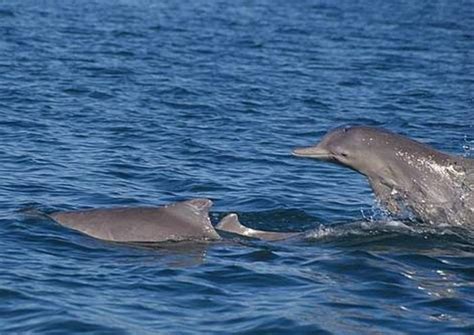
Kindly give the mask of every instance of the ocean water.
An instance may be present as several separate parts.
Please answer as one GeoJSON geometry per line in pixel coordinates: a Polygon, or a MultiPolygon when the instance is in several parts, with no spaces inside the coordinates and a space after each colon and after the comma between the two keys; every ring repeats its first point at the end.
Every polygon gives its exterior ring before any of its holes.
{"type": "Polygon", "coordinates": [[[454,154],[473,156],[474,139],[474,5],[472,1],[326,1],[130,0],[40,1],[0,1],[0,333],[57,334],[474,334],[474,233],[466,229],[434,228],[393,220],[378,209],[365,178],[348,169],[290,156],[292,148],[314,143],[327,131],[340,125],[363,124],[384,127],[454,154]],[[212,221],[236,211],[244,224],[255,228],[279,231],[313,231],[308,238],[294,241],[267,242],[230,238],[218,243],[182,243],[146,248],[102,242],[64,228],[44,218],[24,213],[33,210],[47,211],[118,206],[157,205],[197,197],[213,199],[212,221]]]}

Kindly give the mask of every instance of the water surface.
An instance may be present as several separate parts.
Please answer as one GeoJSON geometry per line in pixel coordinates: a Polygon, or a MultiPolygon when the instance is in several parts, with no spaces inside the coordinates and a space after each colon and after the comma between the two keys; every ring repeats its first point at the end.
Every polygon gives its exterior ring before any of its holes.
{"type": "Polygon", "coordinates": [[[474,134],[474,7],[471,1],[265,1],[91,1],[0,1],[0,268],[0,329],[1,333],[175,334],[232,333],[247,334],[474,333],[474,235],[467,230],[433,229],[385,218],[376,207],[365,178],[340,167],[291,157],[290,149],[315,142],[328,130],[346,124],[363,124],[384,127],[455,154],[472,154],[474,134]],[[100,242],[61,227],[46,219],[24,215],[23,209],[57,210],[126,205],[157,205],[195,197],[207,197],[214,200],[213,221],[233,210],[245,224],[260,229],[301,231],[315,229],[308,239],[274,243],[233,239],[215,244],[183,244],[150,249],[100,242]]]}

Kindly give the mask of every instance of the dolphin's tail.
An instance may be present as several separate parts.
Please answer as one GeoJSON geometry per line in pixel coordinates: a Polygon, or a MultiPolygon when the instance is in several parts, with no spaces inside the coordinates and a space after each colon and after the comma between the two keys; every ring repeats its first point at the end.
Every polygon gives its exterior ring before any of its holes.
{"type": "Polygon", "coordinates": [[[241,224],[236,213],[231,213],[224,217],[215,228],[222,231],[248,237],[271,241],[281,240],[300,235],[299,233],[283,232],[275,232],[256,230],[245,226],[241,224]]]}

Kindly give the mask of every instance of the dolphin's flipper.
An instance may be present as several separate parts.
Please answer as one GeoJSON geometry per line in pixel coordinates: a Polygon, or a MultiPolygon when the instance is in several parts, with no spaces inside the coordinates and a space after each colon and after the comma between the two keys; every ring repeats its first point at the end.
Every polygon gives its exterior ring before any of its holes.
{"type": "Polygon", "coordinates": [[[382,206],[391,213],[399,216],[403,215],[403,210],[401,206],[400,207],[400,202],[399,197],[401,196],[395,189],[391,189],[380,181],[373,178],[368,178],[371,186],[376,196],[376,198],[382,206]]]}
{"type": "Polygon", "coordinates": [[[245,226],[241,224],[236,213],[231,213],[223,218],[215,228],[218,230],[235,234],[248,237],[255,238],[263,240],[272,241],[287,239],[295,236],[300,235],[300,233],[282,232],[275,232],[256,230],[245,226]]]}
{"type": "Polygon", "coordinates": [[[467,164],[465,175],[466,176],[464,181],[465,183],[469,188],[471,192],[474,192],[474,160],[469,160],[469,165],[467,164]]]}

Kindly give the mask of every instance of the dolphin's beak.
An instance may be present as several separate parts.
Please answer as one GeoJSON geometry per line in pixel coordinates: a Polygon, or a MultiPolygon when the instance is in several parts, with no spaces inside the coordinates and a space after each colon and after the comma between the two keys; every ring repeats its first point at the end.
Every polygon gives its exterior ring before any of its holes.
{"type": "Polygon", "coordinates": [[[315,147],[298,148],[292,151],[292,155],[299,157],[311,158],[323,160],[329,160],[333,159],[331,153],[327,150],[318,146],[313,146],[315,147]]]}

